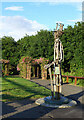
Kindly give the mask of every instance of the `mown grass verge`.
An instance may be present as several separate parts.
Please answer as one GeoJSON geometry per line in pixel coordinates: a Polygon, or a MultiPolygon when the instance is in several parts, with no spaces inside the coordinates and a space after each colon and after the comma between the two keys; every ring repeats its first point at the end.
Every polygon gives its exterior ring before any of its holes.
{"type": "Polygon", "coordinates": [[[37,84],[30,81],[26,79],[21,78],[19,77],[9,76],[7,77],[2,77],[2,83],[1,82],[0,84],[2,84],[2,92],[1,92],[1,88],[0,90],[0,94],[1,93],[0,96],[1,96],[2,93],[2,100],[3,101],[9,101],[18,100],[26,98],[37,99],[35,98],[40,98],[44,97],[49,96],[51,91],[50,90],[45,88],[46,87],[40,86],[37,84]]]}

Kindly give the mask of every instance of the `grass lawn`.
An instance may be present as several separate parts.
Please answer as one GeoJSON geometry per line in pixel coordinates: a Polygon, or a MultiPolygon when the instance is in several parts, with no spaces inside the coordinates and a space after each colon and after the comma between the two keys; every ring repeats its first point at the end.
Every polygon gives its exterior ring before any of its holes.
{"type": "Polygon", "coordinates": [[[26,98],[30,98],[32,99],[37,98],[35,99],[42,97],[40,98],[44,97],[49,96],[51,93],[52,92],[44,87],[40,86],[39,85],[28,80],[23,78],[13,76],[9,76],[7,77],[2,77],[2,83],[1,82],[0,84],[2,84],[2,91],[1,93],[1,88],[0,91],[0,97],[2,93],[2,100],[3,101],[5,101],[18,100],[26,98]]]}

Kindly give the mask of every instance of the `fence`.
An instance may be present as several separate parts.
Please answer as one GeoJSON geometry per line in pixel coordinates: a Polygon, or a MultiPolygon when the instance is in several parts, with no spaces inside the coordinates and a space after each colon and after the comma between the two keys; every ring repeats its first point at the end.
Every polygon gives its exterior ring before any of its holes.
{"type": "Polygon", "coordinates": [[[66,77],[67,78],[66,81],[68,84],[69,78],[74,78],[75,80],[74,86],[75,85],[77,84],[77,79],[84,79],[84,77],[72,76],[62,75],[62,77],[66,77]]]}
{"type": "MultiPolygon", "coordinates": [[[[77,79],[84,79],[84,77],[74,76],[72,76],[62,75],[62,77],[66,77],[67,79],[66,78],[66,83],[70,82],[69,81],[69,78],[74,78],[75,80],[74,86],[75,85],[77,84],[77,79]]],[[[52,75],[54,75],[53,73],[52,75]]],[[[56,74],[55,75],[56,77],[56,74]]]]}

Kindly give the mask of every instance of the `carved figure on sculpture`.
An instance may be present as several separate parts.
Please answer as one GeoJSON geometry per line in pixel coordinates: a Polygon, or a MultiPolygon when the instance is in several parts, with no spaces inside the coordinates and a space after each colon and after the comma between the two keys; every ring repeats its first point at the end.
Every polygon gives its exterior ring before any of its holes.
{"type": "Polygon", "coordinates": [[[62,32],[63,28],[63,24],[60,23],[60,26],[58,30],[57,29],[59,24],[57,22],[56,26],[57,24],[56,29],[54,32],[54,61],[51,63],[44,66],[45,69],[49,68],[49,72],[51,81],[51,92],[53,101],[55,99],[60,99],[61,87],[61,80],[62,82],[61,75],[61,62],[64,58],[63,46],[59,38],[59,36],[63,34],[63,30],[62,32]],[[54,78],[52,78],[51,70],[51,66],[54,65],[54,78]],[[55,96],[54,94],[55,92],[55,96]]]}
{"type": "Polygon", "coordinates": [[[69,107],[74,106],[77,104],[76,101],[74,101],[65,97],[61,94],[62,88],[62,84],[61,86],[62,81],[61,74],[61,63],[64,58],[63,50],[63,46],[61,40],[60,42],[59,36],[63,34],[63,24],[60,23],[59,25],[57,22],[56,26],[56,30],[54,32],[54,61],[51,63],[44,66],[44,68],[49,70],[50,79],[51,85],[51,96],[45,97],[46,98],[41,98],[37,100],[36,99],[36,104],[41,105],[48,107],[61,108],[65,108],[69,107]],[[53,71],[54,69],[54,74],[52,74],[51,68],[52,64],[54,68],[53,71]],[[59,28],[58,30],[58,26],[60,26],[59,28]]]}

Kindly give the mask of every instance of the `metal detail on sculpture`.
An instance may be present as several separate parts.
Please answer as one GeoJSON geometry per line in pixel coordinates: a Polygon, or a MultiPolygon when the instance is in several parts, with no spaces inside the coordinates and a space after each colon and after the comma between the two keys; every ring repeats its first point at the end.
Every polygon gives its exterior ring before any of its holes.
{"type": "Polygon", "coordinates": [[[63,34],[63,30],[62,32],[63,28],[63,24],[60,23],[59,25],[57,22],[56,26],[56,30],[54,32],[54,61],[51,63],[44,66],[45,69],[49,68],[49,72],[51,81],[51,88],[52,100],[56,99],[59,100],[60,99],[61,87],[61,80],[62,82],[61,75],[61,62],[64,58],[63,50],[63,46],[59,38],[59,36],[63,34]],[[51,68],[52,65],[54,65],[54,80],[52,79],[51,68]],[[58,25],[60,26],[58,30],[57,31],[58,25]]]}

